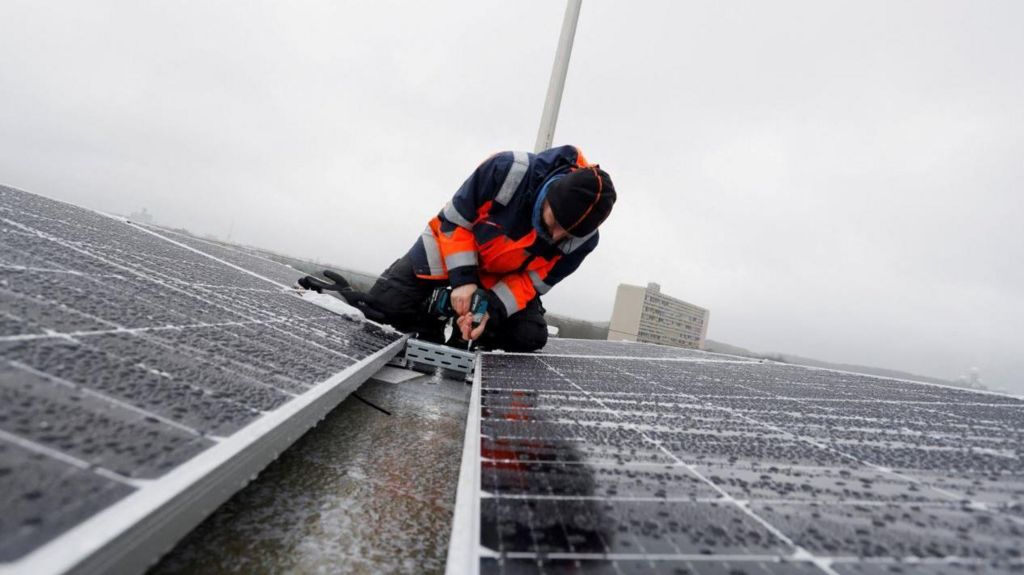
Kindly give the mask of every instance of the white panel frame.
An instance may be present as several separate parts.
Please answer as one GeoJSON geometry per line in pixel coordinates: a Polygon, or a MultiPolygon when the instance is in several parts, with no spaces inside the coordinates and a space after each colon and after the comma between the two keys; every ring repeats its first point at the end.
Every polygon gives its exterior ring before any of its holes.
{"type": "Polygon", "coordinates": [[[467,418],[462,458],[446,566],[446,575],[478,575],[481,555],[480,536],[481,467],[480,448],[480,428],[482,373],[482,356],[476,363],[467,418]]]}

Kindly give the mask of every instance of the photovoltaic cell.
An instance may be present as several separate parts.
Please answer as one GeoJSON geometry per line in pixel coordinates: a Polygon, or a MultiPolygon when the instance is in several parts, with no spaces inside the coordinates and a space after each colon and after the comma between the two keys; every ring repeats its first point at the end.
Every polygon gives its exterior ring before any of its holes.
{"type": "Polygon", "coordinates": [[[267,258],[253,250],[248,250],[243,247],[227,245],[216,241],[203,239],[173,230],[152,225],[139,225],[144,229],[150,230],[164,237],[252,272],[286,286],[295,285],[298,279],[306,275],[288,266],[267,258]]]}
{"type": "Polygon", "coordinates": [[[711,360],[752,362],[757,360],[735,356],[709,353],[700,350],[634,342],[616,341],[584,340],[561,338],[550,338],[545,348],[538,353],[550,355],[597,356],[655,358],[689,358],[711,360]]]}
{"type": "Polygon", "coordinates": [[[40,446],[45,446],[69,455],[98,468],[107,469],[128,478],[155,478],[212,445],[211,440],[93,395],[89,395],[71,386],[55,385],[42,374],[12,368],[0,366],[0,377],[5,383],[0,389],[0,429],[40,446]]]}
{"type": "Polygon", "coordinates": [[[285,289],[299,273],[254,254],[152,227],[144,228],[63,203],[0,186],[0,502],[0,573],[62,571],[72,568],[95,572],[142,569],[180,536],[228,496],[299,435],[399,349],[401,335],[367,322],[354,322],[310,305],[285,289]]]}
{"type": "Polygon", "coordinates": [[[817,575],[821,572],[814,567],[798,563],[780,563],[769,561],[744,561],[740,562],[667,559],[654,558],[609,560],[605,559],[589,559],[582,561],[575,559],[514,559],[502,560],[486,558],[481,561],[481,570],[485,572],[498,572],[514,575],[523,575],[553,573],[591,573],[615,575],[650,575],[664,573],[688,575],[817,575]]]}
{"type": "Polygon", "coordinates": [[[1023,571],[1024,529],[1024,400],[1006,395],[769,362],[733,361],[727,356],[690,351],[679,355],[633,343],[552,340],[556,346],[539,354],[483,354],[477,370],[448,573],[835,573],[1014,573],[1023,571]]]}

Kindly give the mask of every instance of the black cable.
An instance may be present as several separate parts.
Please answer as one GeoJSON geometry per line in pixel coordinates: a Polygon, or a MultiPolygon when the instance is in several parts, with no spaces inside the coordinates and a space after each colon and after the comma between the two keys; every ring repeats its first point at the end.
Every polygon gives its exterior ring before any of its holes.
{"type": "Polygon", "coordinates": [[[355,393],[350,394],[358,400],[371,407],[389,416],[393,415],[392,413],[366,400],[355,393]]]}

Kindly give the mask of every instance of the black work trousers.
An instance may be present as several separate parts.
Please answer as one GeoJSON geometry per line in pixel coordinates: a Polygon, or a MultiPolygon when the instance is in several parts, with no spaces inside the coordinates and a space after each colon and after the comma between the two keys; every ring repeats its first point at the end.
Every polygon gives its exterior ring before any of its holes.
{"type": "MultiPolygon", "coordinates": [[[[444,327],[446,322],[430,316],[426,312],[426,302],[436,288],[448,285],[445,280],[424,280],[417,277],[407,256],[403,256],[392,264],[375,283],[368,294],[350,293],[341,294],[352,304],[364,310],[368,317],[387,323],[402,331],[418,334],[418,338],[437,343],[444,343],[444,327]]],[[[533,298],[524,309],[506,318],[491,316],[486,325],[484,334],[476,341],[480,349],[500,349],[512,352],[531,352],[543,348],[548,338],[547,326],[544,316],[545,311],[539,298],[533,298]]],[[[455,340],[459,340],[456,326],[455,340]]]]}

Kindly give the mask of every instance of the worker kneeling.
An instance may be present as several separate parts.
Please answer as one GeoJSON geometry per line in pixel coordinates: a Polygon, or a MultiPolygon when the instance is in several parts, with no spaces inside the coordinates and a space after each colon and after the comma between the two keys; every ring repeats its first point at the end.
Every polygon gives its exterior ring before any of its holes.
{"type": "Polygon", "coordinates": [[[609,175],[597,165],[589,164],[576,147],[564,146],[537,153],[503,152],[486,159],[470,176],[443,209],[429,223],[408,253],[390,266],[367,294],[352,290],[340,275],[327,273],[333,285],[308,276],[298,283],[308,289],[334,289],[373,320],[385,322],[428,341],[443,343],[446,319],[439,317],[438,292],[451,299],[447,308],[456,320],[456,330],[447,344],[465,347],[467,341],[477,341],[480,348],[524,352],[539,350],[546,344],[548,333],[540,297],[575,270],[599,242],[598,228],[611,212],[617,196],[609,175]]]}

